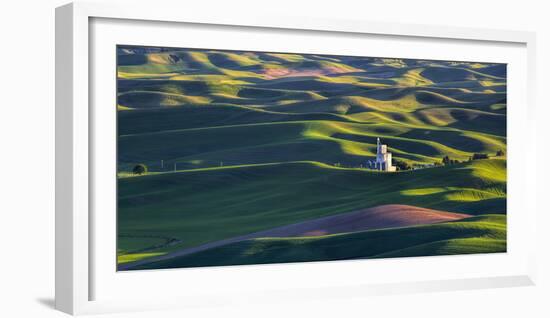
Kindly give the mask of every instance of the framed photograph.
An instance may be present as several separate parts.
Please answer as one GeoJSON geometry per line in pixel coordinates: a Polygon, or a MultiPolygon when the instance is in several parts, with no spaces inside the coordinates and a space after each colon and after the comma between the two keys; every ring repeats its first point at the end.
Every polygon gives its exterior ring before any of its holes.
{"type": "Polygon", "coordinates": [[[73,314],[231,303],[240,300],[264,302],[345,297],[351,293],[361,295],[533,285],[535,216],[536,154],[533,33],[355,21],[300,19],[278,16],[228,16],[189,10],[168,10],[137,5],[123,10],[115,4],[73,3],[56,10],[56,309],[73,314]]]}

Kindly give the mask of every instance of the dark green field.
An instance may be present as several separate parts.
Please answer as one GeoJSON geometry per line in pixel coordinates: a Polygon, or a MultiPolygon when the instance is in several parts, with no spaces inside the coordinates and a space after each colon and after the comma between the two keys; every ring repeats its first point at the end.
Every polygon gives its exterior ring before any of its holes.
{"type": "Polygon", "coordinates": [[[506,65],[497,64],[311,55],[118,46],[118,258],[120,270],[416,256],[506,252],[506,65]],[[383,172],[367,169],[366,161],[375,158],[377,137],[387,144],[394,159],[406,167],[396,172],[383,172]],[[323,218],[363,211],[368,221],[351,217],[343,227],[322,223],[317,231],[285,236],[288,226],[304,226],[309,229],[323,218]],[[134,172],[138,163],[147,166],[147,172],[134,172]],[[262,236],[264,231],[276,233],[276,237],[262,236]],[[489,158],[472,160],[475,153],[489,158]],[[441,164],[446,155],[452,163],[441,164]]]}

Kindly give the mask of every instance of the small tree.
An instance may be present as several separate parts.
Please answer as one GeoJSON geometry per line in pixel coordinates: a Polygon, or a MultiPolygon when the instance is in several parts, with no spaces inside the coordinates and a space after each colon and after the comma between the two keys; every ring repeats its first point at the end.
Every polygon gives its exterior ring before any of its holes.
{"type": "Polygon", "coordinates": [[[141,175],[147,173],[148,170],[146,165],[144,164],[137,164],[133,169],[132,171],[134,175],[141,175]]]}
{"type": "Polygon", "coordinates": [[[500,149],[496,152],[496,156],[504,156],[504,151],[500,149]]]}
{"type": "Polygon", "coordinates": [[[444,158],[443,156],[442,163],[443,165],[447,165],[451,163],[451,161],[449,157],[450,156],[445,156],[444,158]]]}

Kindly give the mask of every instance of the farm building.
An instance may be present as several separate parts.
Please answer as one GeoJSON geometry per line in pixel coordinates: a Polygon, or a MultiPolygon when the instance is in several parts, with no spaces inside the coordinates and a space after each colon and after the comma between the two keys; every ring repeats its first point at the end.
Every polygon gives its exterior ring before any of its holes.
{"type": "Polygon", "coordinates": [[[379,138],[377,138],[377,150],[376,161],[368,161],[368,166],[375,170],[392,172],[390,171],[396,171],[396,166],[392,166],[392,153],[388,151],[387,145],[381,143],[379,138]]]}

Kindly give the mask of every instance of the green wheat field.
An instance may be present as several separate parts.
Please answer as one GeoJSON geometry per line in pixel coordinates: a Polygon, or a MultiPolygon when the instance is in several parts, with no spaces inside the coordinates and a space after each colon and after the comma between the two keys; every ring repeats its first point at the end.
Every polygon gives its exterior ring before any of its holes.
{"type": "Polygon", "coordinates": [[[506,252],[506,64],[410,59],[129,46],[117,46],[118,181],[117,206],[117,250],[119,270],[133,270],[422,256],[506,252]],[[391,154],[395,171],[384,171],[373,167],[372,162],[376,159],[378,138],[391,154]]]}

